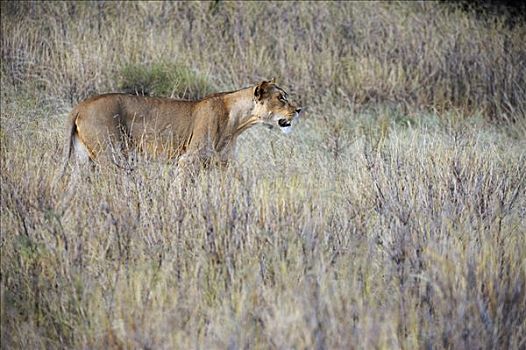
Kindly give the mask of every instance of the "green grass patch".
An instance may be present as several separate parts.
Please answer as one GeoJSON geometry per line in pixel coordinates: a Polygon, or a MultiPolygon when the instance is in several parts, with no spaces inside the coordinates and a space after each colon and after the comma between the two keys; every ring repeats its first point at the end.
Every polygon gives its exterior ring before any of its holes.
{"type": "Polygon", "coordinates": [[[207,77],[183,65],[176,63],[163,63],[145,64],[127,64],[120,70],[118,78],[119,82],[119,88],[126,92],[143,95],[184,98],[193,99],[201,98],[214,91],[214,87],[207,77]]]}

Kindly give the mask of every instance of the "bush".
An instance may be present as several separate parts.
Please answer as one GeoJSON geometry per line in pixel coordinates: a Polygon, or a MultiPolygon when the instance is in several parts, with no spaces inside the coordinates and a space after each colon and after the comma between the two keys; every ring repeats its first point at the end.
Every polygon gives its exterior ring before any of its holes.
{"type": "Polygon", "coordinates": [[[145,95],[197,99],[202,97],[214,91],[214,89],[206,77],[182,65],[174,63],[156,63],[151,65],[137,64],[131,64],[125,65],[119,73],[119,88],[125,92],[145,95]]]}

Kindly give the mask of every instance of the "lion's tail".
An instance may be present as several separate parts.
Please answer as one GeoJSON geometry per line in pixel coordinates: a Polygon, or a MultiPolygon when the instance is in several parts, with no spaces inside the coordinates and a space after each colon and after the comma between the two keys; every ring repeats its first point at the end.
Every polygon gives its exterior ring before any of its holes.
{"type": "Polygon", "coordinates": [[[77,131],[76,120],[78,116],[78,112],[74,109],[69,115],[66,124],[66,141],[64,149],[64,160],[62,170],[59,178],[63,177],[65,173],[70,159],[73,152],[73,145],[74,137],[77,131]]]}

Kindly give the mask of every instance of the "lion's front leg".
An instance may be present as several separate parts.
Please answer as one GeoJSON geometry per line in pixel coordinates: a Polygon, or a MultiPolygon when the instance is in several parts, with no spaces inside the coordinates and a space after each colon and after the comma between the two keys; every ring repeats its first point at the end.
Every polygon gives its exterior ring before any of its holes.
{"type": "Polygon", "coordinates": [[[177,164],[179,174],[186,179],[191,179],[197,177],[201,171],[200,170],[213,168],[227,169],[232,159],[232,150],[230,149],[219,152],[216,151],[210,147],[201,147],[199,149],[188,151],[179,157],[177,164]]]}
{"type": "Polygon", "coordinates": [[[177,167],[180,174],[185,177],[193,177],[197,176],[202,166],[200,163],[201,162],[198,155],[194,152],[188,152],[179,157],[177,163],[177,167]]]}

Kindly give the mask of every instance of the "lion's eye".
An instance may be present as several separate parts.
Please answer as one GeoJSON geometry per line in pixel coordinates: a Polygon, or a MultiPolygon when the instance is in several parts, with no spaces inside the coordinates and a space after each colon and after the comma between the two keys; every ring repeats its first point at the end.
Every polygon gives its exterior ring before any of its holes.
{"type": "Polygon", "coordinates": [[[279,100],[283,102],[287,102],[286,98],[283,96],[281,96],[280,95],[279,100]]]}

